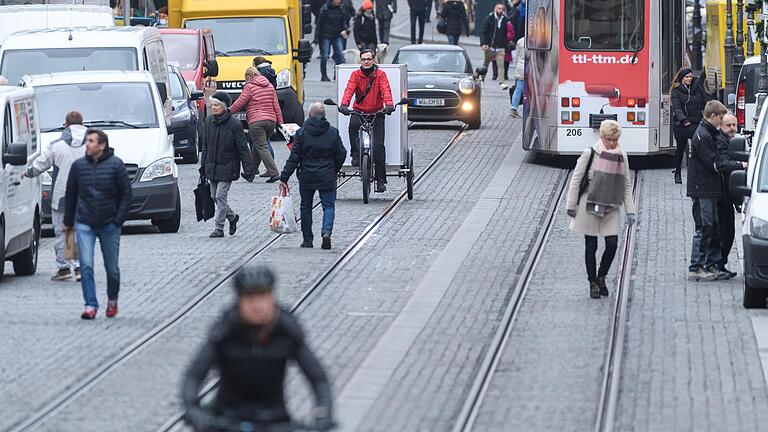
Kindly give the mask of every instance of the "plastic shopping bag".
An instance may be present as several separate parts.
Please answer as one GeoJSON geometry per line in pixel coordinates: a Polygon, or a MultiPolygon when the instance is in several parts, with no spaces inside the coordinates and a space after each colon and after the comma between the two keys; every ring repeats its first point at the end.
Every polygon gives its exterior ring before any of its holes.
{"type": "Polygon", "coordinates": [[[272,198],[272,210],[270,216],[269,228],[273,231],[282,234],[293,233],[298,231],[298,226],[295,212],[291,197],[288,191],[281,191],[278,194],[272,198]]]}

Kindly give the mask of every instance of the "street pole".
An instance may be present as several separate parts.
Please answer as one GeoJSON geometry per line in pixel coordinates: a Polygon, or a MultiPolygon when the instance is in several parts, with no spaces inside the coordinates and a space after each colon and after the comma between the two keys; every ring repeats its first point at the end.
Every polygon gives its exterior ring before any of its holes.
{"type": "MultiPolygon", "coordinates": [[[[755,121],[756,122],[760,114],[768,92],[768,62],[766,58],[766,35],[766,21],[764,18],[763,23],[762,35],[760,47],[761,54],[760,55],[760,78],[758,82],[757,106],[755,121]]],[[[764,1],[762,4],[762,13],[763,17],[768,16],[768,1],[764,1]]]]}
{"type": "Polygon", "coordinates": [[[694,0],[692,20],[692,69],[698,71],[702,71],[702,34],[701,21],[700,0],[694,0]]]}
{"type": "Polygon", "coordinates": [[[735,92],[734,83],[734,79],[732,71],[732,66],[734,62],[734,53],[735,47],[733,29],[732,4],[732,0],[727,0],[726,5],[726,28],[724,44],[723,43],[725,58],[724,70],[722,71],[725,78],[725,92],[724,97],[727,101],[727,95],[735,92]]]}
{"type": "Polygon", "coordinates": [[[743,5],[743,0],[737,0],[737,7],[736,46],[733,68],[735,81],[737,81],[740,74],[741,68],[744,62],[744,49],[743,44],[744,40],[743,17],[744,10],[743,5]]]}
{"type": "Polygon", "coordinates": [[[749,36],[747,39],[747,57],[751,57],[754,56],[754,41],[752,37],[754,30],[755,23],[754,18],[754,11],[750,8],[748,12],[747,23],[747,27],[749,32],[749,36]]]}
{"type": "Polygon", "coordinates": [[[130,24],[130,0],[122,0],[123,4],[123,26],[129,26],[130,24]]]}

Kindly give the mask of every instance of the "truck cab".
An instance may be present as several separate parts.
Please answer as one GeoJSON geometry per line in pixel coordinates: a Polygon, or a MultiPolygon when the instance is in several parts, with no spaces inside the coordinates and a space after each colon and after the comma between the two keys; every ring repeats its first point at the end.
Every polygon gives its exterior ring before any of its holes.
{"type": "MultiPolygon", "coordinates": [[[[216,38],[215,56],[218,64],[217,89],[229,93],[233,101],[239,96],[244,85],[244,72],[252,63],[255,56],[262,56],[270,61],[277,74],[277,95],[285,123],[303,124],[304,117],[303,64],[310,61],[312,50],[310,42],[301,38],[305,32],[310,32],[308,5],[302,5],[300,0],[276,0],[257,2],[249,0],[169,0],[169,28],[210,29],[216,38]],[[308,24],[303,28],[302,21],[308,24]]],[[[245,111],[234,115],[245,123],[245,111]]]]}

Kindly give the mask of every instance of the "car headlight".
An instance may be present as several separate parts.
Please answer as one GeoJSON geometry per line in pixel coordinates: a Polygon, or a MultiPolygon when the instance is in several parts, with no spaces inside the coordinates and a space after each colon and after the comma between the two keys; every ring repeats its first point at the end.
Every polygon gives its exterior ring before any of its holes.
{"type": "Polygon", "coordinates": [[[193,81],[186,81],[186,83],[188,87],[190,92],[196,91],[197,90],[196,85],[197,84],[193,81]]]}
{"type": "Polygon", "coordinates": [[[459,82],[459,89],[462,93],[466,94],[470,94],[471,93],[475,90],[476,84],[474,80],[470,78],[465,78],[460,81],[459,82]]]}
{"type": "Polygon", "coordinates": [[[766,240],[768,240],[768,221],[763,220],[759,218],[753,216],[750,221],[751,235],[754,237],[766,240]]]}
{"type": "Polygon", "coordinates": [[[287,68],[282,70],[277,74],[276,81],[278,89],[289,87],[291,86],[291,70],[287,68]]]}
{"type": "Polygon", "coordinates": [[[145,169],[140,179],[140,182],[150,181],[154,179],[172,175],[176,176],[176,165],[173,158],[163,158],[152,163],[145,169]]]}
{"type": "Polygon", "coordinates": [[[41,176],[41,182],[43,186],[51,186],[52,184],[52,176],[50,172],[46,170],[41,176]]]}

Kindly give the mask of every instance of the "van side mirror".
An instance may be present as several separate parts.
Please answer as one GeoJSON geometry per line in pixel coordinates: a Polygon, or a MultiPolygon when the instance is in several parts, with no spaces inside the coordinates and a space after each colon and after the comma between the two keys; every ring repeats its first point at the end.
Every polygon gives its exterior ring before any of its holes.
{"type": "Polygon", "coordinates": [[[190,100],[195,101],[200,100],[204,98],[204,94],[202,91],[196,90],[195,91],[191,91],[190,96],[190,100]]]}
{"type": "Polygon", "coordinates": [[[27,164],[27,144],[24,142],[13,142],[9,147],[8,152],[3,154],[3,162],[14,166],[23,166],[27,164]]]}
{"type": "Polygon", "coordinates": [[[729,180],[729,189],[730,193],[736,196],[751,196],[751,190],[747,183],[747,174],[745,170],[736,170],[731,173],[729,180]]]}
{"type": "Polygon", "coordinates": [[[746,150],[746,139],[740,135],[736,135],[730,140],[729,145],[729,150],[728,152],[731,159],[742,162],[748,162],[750,154],[746,150]]]}
{"type": "Polygon", "coordinates": [[[173,134],[178,133],[184,131],[188,124],[188,120],[181,117],[179,118],[174,118],[172,117],[168,126],[167,124],[167,134],[173,134]]]}
{"type": "Polygon", "coordinates": [[[203,75],[204,78],[213,77],[217,77],[219,73],[219,68],[218,63],[216,59],[211,59],[213,60],[208,60],[203,63],[204,68],[203,75]]]}
{"type": "Polygon", "coordinates": [[[157,82],[156,84],[158,92],[160,96],[161,102],[165,103],[165,102],[168,98],[167,88],[165,83],[161,82],[157,82]]]}
{"type": "Polygon", "coordinates": [[[294,59],[302,63],[310,63],[313,50],[310,40],[302,39],[298,41],[298,47],[293,49],[294,55],[294,59]]]}

